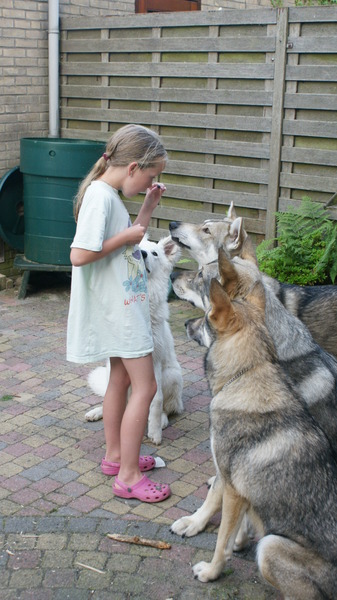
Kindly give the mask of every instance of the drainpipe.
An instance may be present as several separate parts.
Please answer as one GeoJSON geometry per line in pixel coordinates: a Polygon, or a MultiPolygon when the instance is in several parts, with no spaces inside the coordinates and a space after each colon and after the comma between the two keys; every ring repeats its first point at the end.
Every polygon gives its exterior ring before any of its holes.
{"type": "Polygon", "coordinates": [[[48,62],[49,84],[49,133],[48,137],[55,138],[59,136],[59,60],[59,0],[48,0],[48,62]]]}

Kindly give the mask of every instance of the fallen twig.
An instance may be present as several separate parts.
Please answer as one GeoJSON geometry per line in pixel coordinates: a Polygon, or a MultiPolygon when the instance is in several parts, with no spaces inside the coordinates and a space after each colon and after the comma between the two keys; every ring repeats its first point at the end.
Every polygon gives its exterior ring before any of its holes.
{"type": "Polygon", "coordinates": [[[79,562],[76,562],[75,564],[82,567],[95,572],[101,574],[105,574],[105,572],[98,569],[94,567],[87,565],[84,564],[79,562]]]}
{"type": "Polygon", "coordinates": [[[144,538],[137,536],[129,536],[118,534],[107,534],[109,538],[117,541],[136,544],[145,546],[149,546],[160,549],[171,549],[171,544],[162,541],[152,540],[144,538]]]}

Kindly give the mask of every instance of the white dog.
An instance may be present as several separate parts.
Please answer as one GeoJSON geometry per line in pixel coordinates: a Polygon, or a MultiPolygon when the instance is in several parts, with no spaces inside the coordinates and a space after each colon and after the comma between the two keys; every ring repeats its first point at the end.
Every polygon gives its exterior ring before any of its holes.
{"type": "MultiPolygon", "coordinates": [[[[151,403],[148,422],[148,437],[156,444],[160,444],[162,440],[162,429],[168,426],[168,416],[172,414],[180,414],[183,410],[182,392],[183,386],[181,368],[176,357],[173,338],[169,324],[169,308],[167,299],[168,295],[170,276],[174,266],[180,256],[180,250],[176,243],[169,236],[156,243],[144,238],[140,245],[148,277],[149,300],[154,349],[153,356],[154,368],[157,385],[157,392],[151,403]]],[[[110,364],[107,360],[107,366],[99,367],[89,373],[88,383],[93,392],[98,395],[104,397],[108,383],[110,364]]],[[[86,413],[86,420],[93,421],[101,419],[103,415],[103,408],[99,406],[86,413]]]]}

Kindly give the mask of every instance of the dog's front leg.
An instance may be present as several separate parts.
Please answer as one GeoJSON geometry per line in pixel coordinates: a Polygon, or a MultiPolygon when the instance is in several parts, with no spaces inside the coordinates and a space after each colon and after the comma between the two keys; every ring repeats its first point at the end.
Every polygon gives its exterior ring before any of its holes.
{"type": "Polygon", "coordinates": [[[186,516],[179,519],[172,524],[171,529],[172,532],[182,536],[190,537],[195,535],[204,530],[204,529],[209,521],[215,513],[221,510],[221,505],[223,494],[223,483],[219,476],[214,477],[206,498],[203,504],[195,513],[190,516],[186,516]]]}
{"type": "Polygon", "coordinates": [[[224,484],[224,489],[222,505],[222,518],[217,538],[216,549],[212,560],[209,564],[203,561],[194,565],[193,570],[194,575],[202,582],[206,582],[217,579],[221,573],[227,560],[231,558],[236,535],[240,526],[243,517],[248,507],[248,503],[244,498],[240,496],[232,486],[224,484]]]}
{"type": "Polygon", "coordinates": [[[156,364],[156,361],[154,361],[154,370],[157,386],[157,391],[151,403],[150,408],[148,420],[148,437],[153,443],[157,445],[161,443],[162,439],[162,421],[163,403],[162,380],[161,364],[156,364]]]}

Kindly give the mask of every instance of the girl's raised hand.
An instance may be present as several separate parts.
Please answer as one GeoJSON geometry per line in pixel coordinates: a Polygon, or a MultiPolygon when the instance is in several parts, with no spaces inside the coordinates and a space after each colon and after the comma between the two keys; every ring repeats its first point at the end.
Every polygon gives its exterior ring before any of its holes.
{"type": "Polygon", "coordinates": [[[165,184],[156,182],[151,185],[151,187],[147,189],[146,195],[144,200],[144,204],[145,204],[153,209],[159,204],[160,199],[162,195],[166,190],[165,184]]]}

